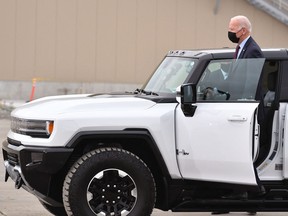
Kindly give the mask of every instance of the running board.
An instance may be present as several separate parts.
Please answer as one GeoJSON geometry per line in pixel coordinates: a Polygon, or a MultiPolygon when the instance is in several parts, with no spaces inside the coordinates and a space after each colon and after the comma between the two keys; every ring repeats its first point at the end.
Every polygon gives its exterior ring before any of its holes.
{"type": "Polygon", "coordinates": [[[284,189],[271,189],[267,194],[261,197],[249,198],[244,200],[228,199],[221,198],[217,199],[192,199],[187,198],[182,202],[175,206],[171,211],[180,212],[194,212],[219,211],[223,210],[227,211],[244,212],[255,211],[270,211],[274,212],[281,211],[288,211],[288,190],[284,189]]]}
{"type": "Polygon", "coordinates": [[[232,200],[214,199],[209,200],[195,200],[185,201],[176,206],[171,210],[174,212],[202,212],[221,211],[223,210],[233,212],[251,212],[255,211],[268,212],[284,212],[288,211],[288,200],[232,200]]]}

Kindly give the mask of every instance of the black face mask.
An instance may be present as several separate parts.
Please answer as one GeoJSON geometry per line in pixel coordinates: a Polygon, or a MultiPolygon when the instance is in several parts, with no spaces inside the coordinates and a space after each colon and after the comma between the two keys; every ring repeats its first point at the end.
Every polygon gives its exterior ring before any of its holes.
{"type": "Polygon", "coordinates": [[[230,41],[234,43],[238,43],[240,39],[239,37],[238,39],[235,32],[232,32],[228,31],[228,37],[230,41]]]}

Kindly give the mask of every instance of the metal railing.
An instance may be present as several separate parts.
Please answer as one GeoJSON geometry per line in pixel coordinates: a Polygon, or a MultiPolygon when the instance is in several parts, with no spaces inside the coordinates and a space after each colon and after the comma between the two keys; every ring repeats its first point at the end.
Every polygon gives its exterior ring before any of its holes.
{"type": "Polygon", "coordinates": [[[266,12],[280,21],[287,25],[288,25],[288,0],[247,0],[249,3],[257,7],[266,12]]]}
{"type": "Polygon", "coordinates": [[[271,2],[271,6],[272,5],[282,11],[286,13],[287,15],[288,13],[288,0],[266,0],[267,2],[271,2]]]}

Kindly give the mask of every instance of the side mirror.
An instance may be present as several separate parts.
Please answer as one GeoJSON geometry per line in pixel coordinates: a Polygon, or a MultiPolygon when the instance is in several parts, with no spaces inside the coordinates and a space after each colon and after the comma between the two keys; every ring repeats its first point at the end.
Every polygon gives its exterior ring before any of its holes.
{"type": "Polygon", "coordinates": [[[197,107],[198,106],[192,105],[196,103],[197,99],[196,89],[196,85],[192,83],[188,84],[185,84],[181,86],[181,92],[180,90],[181,98],[181,108],[185,116],[191,117],[194,116],[197,107]]]}
{"type": "Polygon", "coordinates": [[[191,104],[196,103],[196,85],[194,84],[185,84],[181,86],[181,104],[191,104]]]}

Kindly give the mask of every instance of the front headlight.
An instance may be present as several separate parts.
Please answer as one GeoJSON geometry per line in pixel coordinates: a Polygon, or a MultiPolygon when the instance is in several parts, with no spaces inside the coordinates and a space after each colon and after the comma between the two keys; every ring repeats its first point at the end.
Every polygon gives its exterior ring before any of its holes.
{"type": "Polygon", "coordinates": [[[54,123],[53,121],[45,120],[29,120],[12,117],[11,120],[11,130],[16,133],[27,135],[28,135],[32,137],[43,138],[49,138],[53,131],[54,127],[54,123]]]}

